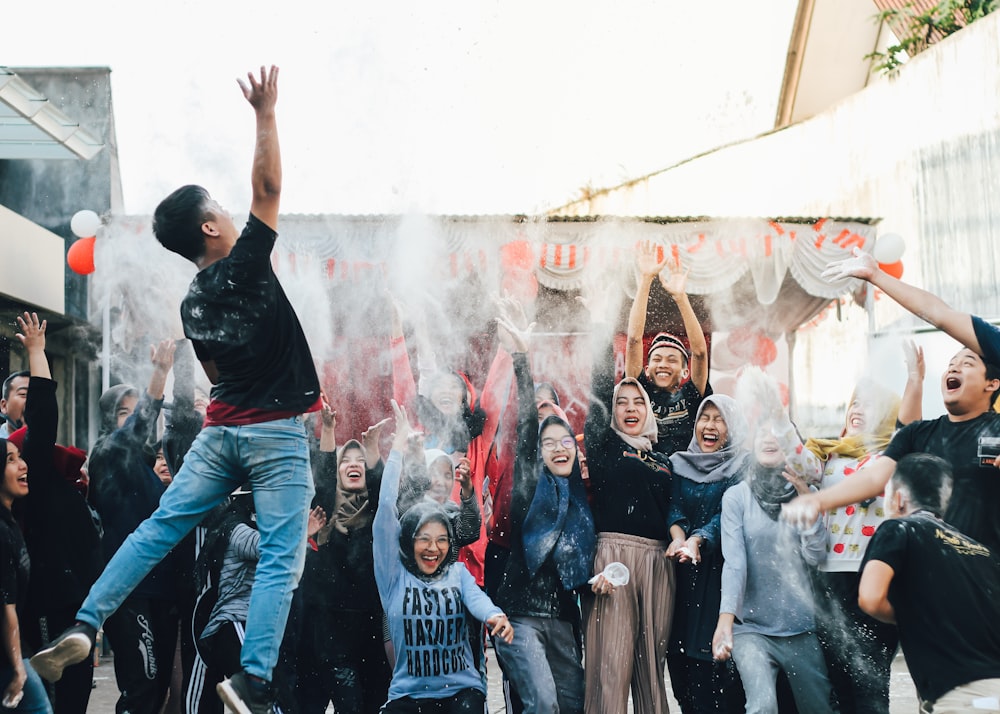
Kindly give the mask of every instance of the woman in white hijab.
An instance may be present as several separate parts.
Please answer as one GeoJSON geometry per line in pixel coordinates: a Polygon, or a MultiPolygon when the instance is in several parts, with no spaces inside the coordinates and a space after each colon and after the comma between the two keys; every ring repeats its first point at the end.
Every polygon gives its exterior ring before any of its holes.
{"type": "Polygon", "coordinates": [[[585,437],[592,491],[592,510],[598,537],[594,569],[598,575],[610,562],[624,563],[631,574],[627,584],[616,585],[599,574],[592,587],[596,596],[587,605],[585,620],[586,713],[591,714],[619,714],[626,711],[630,689],[635,710],[652,714],[665,714],[668,710],[664,674],[674,589],[674,565],[664,554],[674,535],[681,537],[684,532],[670,521],[673,480],[666,456],[652,451],[658,431],[647,393],[635,379],[624,379],[614,387],[609,365],[601,363],[593,372],[593,399],[586,424],[585,437]]]}

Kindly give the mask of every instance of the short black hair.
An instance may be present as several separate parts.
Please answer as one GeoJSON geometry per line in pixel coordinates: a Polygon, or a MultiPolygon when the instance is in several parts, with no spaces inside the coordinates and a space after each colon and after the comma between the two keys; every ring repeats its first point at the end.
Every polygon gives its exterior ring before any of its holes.
{"type": "Polygon", "coordinates": [[[925,509],[940,515],[944,513],[950,497],[952,484],[952,469],[946,461],[936,456],[926,453],[911,453],[901,458],[897,463],[892,479],[893,487],[905,489],[909,497],[911,507],[915,509],[925,509]]]}
{"type": "Polygon", "coordinates": [[[213,216],[208,209],[210,197],[205,188],[195,185],[186,185],[176,190],[163,200],[155,210],[153,218],[153,232],[159,242],[167,249],[193,262],[197,262],[205,253],[205,241],[201,226],[203,222],[213,216]]]}
{"type": "Polygon", "coordinates": [[[22,370],[10,374],[4,381],[2,387],[3,400],[8,400],[13,389],[13,384],[14,380],[21,377],[30,378],[30,371],[22,370]]]}

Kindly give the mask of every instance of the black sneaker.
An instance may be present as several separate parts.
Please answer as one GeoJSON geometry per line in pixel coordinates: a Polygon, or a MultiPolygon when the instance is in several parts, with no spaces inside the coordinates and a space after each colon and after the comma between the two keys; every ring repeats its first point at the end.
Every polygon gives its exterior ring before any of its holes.
{"type": "Polygon", "coordinates": [[[274,710],[272,698],[269,694],[269,688],[262,688],[253,686],[244,672],[240,671],[215,686],[219,697],[229,710],[237,714],[273,714],[274,710]]]}
{"type": "Polygon", "coordinates": [[[51,682],[56,682],[61,678],[65,667],[84,661],[90,654],[96,639],[96,630],[88,624],[78,623],[65,631],[45,648],[36,653],[30,660],[31,665],[41,677],[51,682]]]}

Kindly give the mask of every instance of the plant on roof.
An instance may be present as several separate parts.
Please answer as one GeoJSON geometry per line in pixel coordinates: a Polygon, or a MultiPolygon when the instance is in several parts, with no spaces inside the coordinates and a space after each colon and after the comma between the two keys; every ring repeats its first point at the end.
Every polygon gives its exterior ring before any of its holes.
{"type": "Polygon", "coordinates": [[[899,39],[897,43],[889,46],[885,52],[874,51],[864,58],[874,60],[872,71],[890,75],[896,72],[905,61],[969,24],[993,12],[1000,4],[1000,0],[941,0],[922,12],[914,8],[912,2],[900,8],[890,8],[882,11],[874,17],[876,22],[888,24],[899,39]]]}

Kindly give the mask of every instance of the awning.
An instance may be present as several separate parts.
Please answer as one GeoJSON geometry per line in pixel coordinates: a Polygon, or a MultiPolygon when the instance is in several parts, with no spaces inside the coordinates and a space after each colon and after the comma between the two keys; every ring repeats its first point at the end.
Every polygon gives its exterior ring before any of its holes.
{"type": "Polygon", "coordinates": [[[7,296],[19,304],[35,306],[62,315],[65,310],[64,268],[65,246],[64,239],[0,204],[0,250],[5,268],[0,274],[0,297],[7,296]]]}
{"type": "Polygon", "coordinates": [[[104,147],[99,139],[86,130],[57,108],[45,97],[8,69],[0,67],[0,159],[90,159],[104,147]]]}

